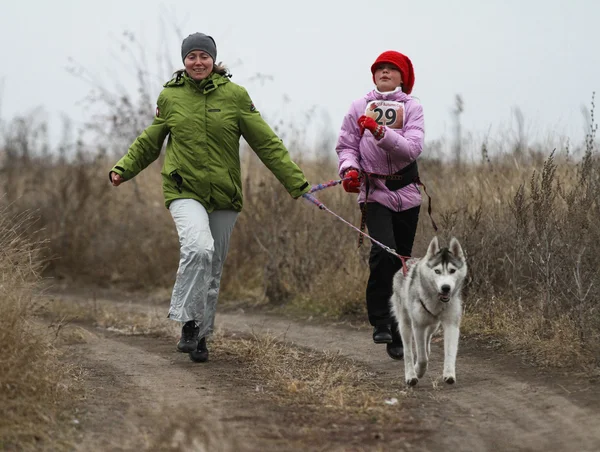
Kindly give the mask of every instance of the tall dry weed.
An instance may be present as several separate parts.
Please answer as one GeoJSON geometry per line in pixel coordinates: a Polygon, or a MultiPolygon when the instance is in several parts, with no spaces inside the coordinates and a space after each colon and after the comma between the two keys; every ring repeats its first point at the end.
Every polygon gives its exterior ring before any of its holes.
{"type": "Polygon", "coordinates": [[[36,299],[42,262],[39,258],[40,244],[27,240],[27,232],[32,230],[34,223],[32,215],[26,212],[12,217],[4,206],[0,210],[0,313],[0,423],[0,450],[38,450],[50,447],[59,447],[66,441],[57,425],[64,425],[63,411],[77,390],[76,371],[60,362],[60,357],[52,345],[52,331],[35,320],[34,316],[39,306],[36,299]]]}

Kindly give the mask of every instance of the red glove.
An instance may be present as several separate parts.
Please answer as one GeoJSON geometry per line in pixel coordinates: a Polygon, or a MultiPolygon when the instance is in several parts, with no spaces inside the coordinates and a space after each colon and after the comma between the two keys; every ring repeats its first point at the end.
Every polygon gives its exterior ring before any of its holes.
{"type": "Polygon", "coordinates": [[[344,190],[349,193],[360,193],[360,183],[359,174],[356,169],[348,169],[344,175],[344,179],[351,178],[348,180],[344,180],[342,183],[344,190]]]}
{"type": "Polygon", "coordinates": [[[361,137],[363,134],[365,129],[368,129],[374,136],[378,140],[382,139],[385,134],[385,128],[377,123],[374,119],[363,114],[357,121],[360,131],[361,137]]]}

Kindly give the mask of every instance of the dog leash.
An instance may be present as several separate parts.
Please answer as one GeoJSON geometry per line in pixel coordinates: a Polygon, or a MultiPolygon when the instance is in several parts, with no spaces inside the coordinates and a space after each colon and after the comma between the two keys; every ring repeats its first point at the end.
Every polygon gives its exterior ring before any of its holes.
{"type": "Polygon", "coordinates": [[[313,193],[317,191],[323,190],[327,188],[335,186],[340,184],[347,180],[351,180],[353,178],[344,178],[337,180],[333,180],[312,186],[308,193],[313,193]]]}
{"type": "MultiPolygon", "coordinates": [[[[331,210],[315,197],[312,193],[341,184],[347,180],[353,180],[350,177],[329,181],[312,186],[308,193],[301,196],[322,210],[326,211],[340,220],[352,228],[359,232],[359,247],[362,245],[364,236],[380,247],[401,260],[404,276],[409,272],[405,261],[411,258],[410,256],[400,256],[396,251],[371,237],[371,236],[364,232],[366,225],[366,209],[369,191],[369,178],[402,181],[407,175],[402,174],[386,175],[363,172],[360,173],[362,177],[366,176],[365,182],[366,193],[363,208],[361,208],[361,223],[360,228],[358,228],[331,210]]],[[[432,216],[431,197],[427,191],[426,187],[417,175],[410,183],[414,183],[422,187],[425,193],[428,197],[428,213],[434,230],[437,232],[438,228],[432,216]]]]}
{"type": "MultiPolygon", "coordinates": [[[[408,271],[406,261],[412,257],[399,255],[396,251],[373,238],[369,235],[352,224],[331,210],[326,206],[311,193],[319,190],[313,190],[301,196],[305,199],[314,204],[320,209],[326,211],[357,231],[362,236],[366,237],[389,253],[395,256],[401,260],[404,275],[406,275],[408,271]]],[[[352,178],[343,179],[335,182],[341,183],[344,180],[348,180],[352,178]]],[[[317,186],[323,186],[326,184],[320,184],[317,186]]],[[[339,185],[337,183],[329,186],[339,185]]],[[[321,190],[328,187],[319,188],[321,190]]]]}

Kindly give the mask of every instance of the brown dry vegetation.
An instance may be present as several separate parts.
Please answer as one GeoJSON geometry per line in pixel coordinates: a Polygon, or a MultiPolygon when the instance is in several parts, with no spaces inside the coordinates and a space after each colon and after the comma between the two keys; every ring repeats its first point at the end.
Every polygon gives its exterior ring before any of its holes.
{"type": "Polygon", "coordinates": [[[125,438],[119,438],[118,450],[125,452],[148,451],[162,451],[177,452],[196,451],[207,452],[211,451],[234,452],[241,450],[240,446],[243,442],[228,430],[226,424],[215,419],[210,411],[196,412],[191,415],[181,414],[188,408],[181,404],[174,416],[172,407],[161,409],[145,414],[153,425],[152,428],[141,428],[135,425],[131,425],[131,435],[125,438]],[[202,418],[202,422],[198,422],[197,418],[202,418]]]}
{"type": "Polygon", "coordinates": [[[33,233],[32,214],[25,212],[13,217],[5,207],[0,212],[0,313],[0,437],[0,450],[36,450],[62,448],[68,441],[68,434],[64,428],[56,428],[69,424],[70,401],[77,396],[79,389],[79,374],[76,368],[61,363],[59,351],[54,347],[55,330],[37,322],[34,316],[39,310],[40,304],[38,298],[41,265],[40,252],[41,244],[33,242],[27,238],[28,233],[33,233]]]}

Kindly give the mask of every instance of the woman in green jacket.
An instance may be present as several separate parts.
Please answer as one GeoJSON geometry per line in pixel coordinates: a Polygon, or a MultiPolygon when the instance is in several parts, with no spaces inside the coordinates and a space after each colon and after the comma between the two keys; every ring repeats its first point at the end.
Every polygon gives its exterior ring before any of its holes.
{"type": "Polygon", "coordinates": [[[262,161],[283,185],[294,199],[309,191],[310,186],[301,170],[291,159],[285,146],[259,114],[245,89],[231,81],[225,67],[215,64],[217,52],[214,38],[201,33],[194,33],[183,40],[181,54],[185,68],[175,73],[173,79],[166,83],[158,98],[154,121],[133,143],[124,157],[110,170],[109,177],[114,186],[131,179],[158,158],[164,141],[168,137],[165,159],[161,173],[165,204],[174,219],[180,241],[180,259],[168,317],[182,323],[182,334],[176,349],[189,353],[192,361],[203,362],[209,358],[205,340],[213,332],[215,312],[223,265],[226,257],[231,233],[243,203],[239,149],[241,135],[262,161]]]}

